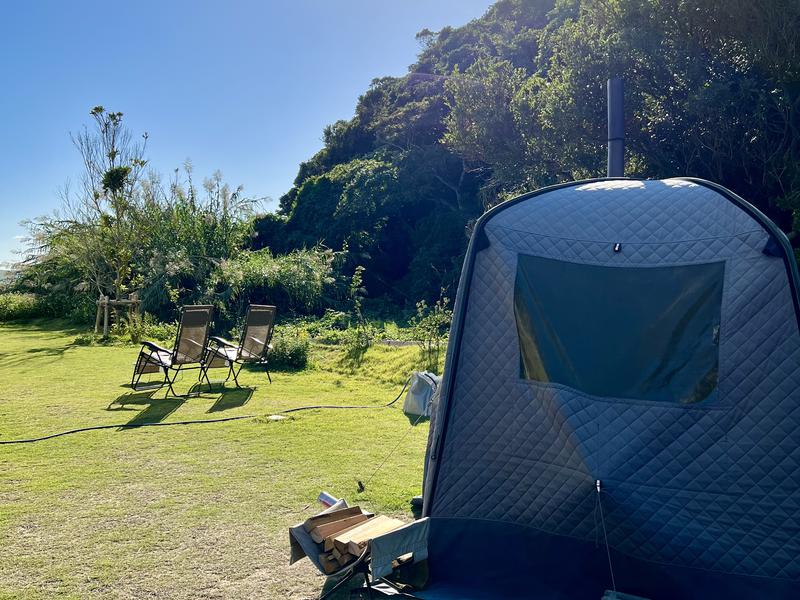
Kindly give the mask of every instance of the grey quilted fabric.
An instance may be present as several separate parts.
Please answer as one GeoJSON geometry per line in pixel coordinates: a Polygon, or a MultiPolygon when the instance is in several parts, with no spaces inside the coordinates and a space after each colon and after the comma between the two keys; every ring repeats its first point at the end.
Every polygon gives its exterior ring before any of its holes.
{"type": "Polygon", "coordinates": [[[800,580],[800,340],[784,261],[761,253],[768,235],[757,221],[715,191],[685,180],[606,181],[560,189],[519,203],[499,212],[485,224],[490,246],[477,254],[469,291],[460,353],[450,397],[445,445],[439,449],[439,468],[430,516],[490,519],[515,523],[557,534],[592,540],[597,536],[595,479],[602,480],[609,543],[619,551],[658,562],[740,574],[800,580]],[[662,266],[725,260],[718,388],[707,400],[692,406],[624,399],[591,397],[564,386],[522,380],[519,376],[519,352],[513,306],[516,259],[520,253],[594,265],[662,266]],[[622,243],[622,252],[611,252],[614,243],[622,243]]]}

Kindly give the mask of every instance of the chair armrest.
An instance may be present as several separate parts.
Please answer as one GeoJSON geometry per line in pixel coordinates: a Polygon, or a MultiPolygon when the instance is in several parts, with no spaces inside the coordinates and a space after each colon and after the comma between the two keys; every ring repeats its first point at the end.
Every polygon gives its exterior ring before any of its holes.
{"type": "Polygon", "coordinates": [[[142,349],[148,348],[152,351],[157,352],[166,352],[170,354],[172,351],[165,348],[153,342],[149,341],[142,341],[142,349]]]}
{"type": "Polygon", "coordinates": [[[223,338],[218,336],[213,336],[209,338],[209,341],[214,343],[220,346],[225,346],[233,348],[238,348],[238,345],[223,338]]]}

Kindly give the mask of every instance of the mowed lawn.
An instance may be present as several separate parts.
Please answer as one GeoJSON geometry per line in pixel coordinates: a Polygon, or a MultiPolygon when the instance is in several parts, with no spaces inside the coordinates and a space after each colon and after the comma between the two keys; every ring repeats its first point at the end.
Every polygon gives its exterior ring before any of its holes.
{"type": "MultiPolygon", "coordinates": [[[[410,429],[400,401],[393,408],[374,410],[315,410],[298,412],[282,422],[265,418],[278,410],[309,404],[382,404],[395,397],[417,358],[417,348],[375,347],[368,352],[364,365],[353,374],[341,365],[336,350],[315,347],[312,367],[302,372],[275,372],[271,386],[262,373],[243,372],[240,379],[246,390],[216,388],[185,400],[164,399],[164,391],[134,393],[127,387],[137,348],[73,345],[77,330],[46,323],[0,325],[0,440],[28,438],[84,426],[138,422],[168,422],[245,415],[255,418],[220,423],[90,431],[29,444],[0,445],[0,598],[314,598],[324,582],[307,560],[288,566],[288,527],[320,510],[314,499],[322,489],[376,512],[410,519],[408,499],[420,492],[427,423],[416,425],[360,495],[357,488],[410,429]]],[[[187,392],[197,375],[191,372],[178,381],[177,392],[187,392]]],[[[224,379],[223,369],[210,376],[224,379]]]]}

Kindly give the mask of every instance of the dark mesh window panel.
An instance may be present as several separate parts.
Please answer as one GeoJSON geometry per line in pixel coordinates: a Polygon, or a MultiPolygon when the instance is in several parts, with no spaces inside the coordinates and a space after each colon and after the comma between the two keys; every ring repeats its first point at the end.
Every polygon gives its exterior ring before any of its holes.
{"type": "Polygon", "coordinates": [[[690,404],[705,400],[716,387],[718,375],[718,342],[724,271],[724,262],[672,267],[635,268],[588,265],[524,255],[519,255],[515,285],[515,313],[521,353],[520,362],[521,378],[562,384],[591,395],[690,404]]]}

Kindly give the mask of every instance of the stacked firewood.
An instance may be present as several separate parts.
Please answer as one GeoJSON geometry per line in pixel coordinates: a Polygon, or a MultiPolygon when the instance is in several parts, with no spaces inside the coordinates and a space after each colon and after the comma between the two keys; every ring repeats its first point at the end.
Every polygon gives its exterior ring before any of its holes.
{"type": "Polygon", "coordinates": [[[384,516],[375,516],[365,513],[356,506],[314,516],[305,521],[303,528],[320,547],[319,561],[327,575],[334,572],[354,561],[366,551],[369,540],[394,530],[405,524],[400,520],[384,516]]]}

